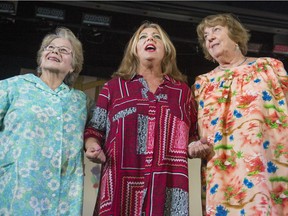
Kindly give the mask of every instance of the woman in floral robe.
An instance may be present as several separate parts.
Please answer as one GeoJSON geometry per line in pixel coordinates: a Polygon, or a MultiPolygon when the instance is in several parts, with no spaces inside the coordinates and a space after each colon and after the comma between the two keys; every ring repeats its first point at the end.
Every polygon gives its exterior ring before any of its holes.
{"type": "Polygon", "coordinates": [[[282,62],[273,58],[256,58],[246,57],[249,35],[246,29],[230,14],[220,14],[206,17],[198,26],[197,31],[206,59],[218,61],[219,66],[208,73],[198,76],[193,87],[198,107],[198,123],[200,136],[207,136],[214,144],[214,152],[203,164],[203,188],[206,192],[203,203],[207,207],[202,210],[208,216],[234,216],[239,215],[244,216],[288,216],[288,96],[288,77],[282,62]]]}
{"type": "Polygon", "coordinates": [[[27,216],[39,215],[56,216],[61,215],[78,216],[82,214],[83,194],[83,132],[87,117],[86,102],[87,98],[84,93],[71,87],[82,69],[83,55],[81,43],[68,28],[58,28],[55,33],[48,34],[43,40],[38,53],[39,77],[32,74],[19,75],[0,81],[0,215],[27,216]]]}

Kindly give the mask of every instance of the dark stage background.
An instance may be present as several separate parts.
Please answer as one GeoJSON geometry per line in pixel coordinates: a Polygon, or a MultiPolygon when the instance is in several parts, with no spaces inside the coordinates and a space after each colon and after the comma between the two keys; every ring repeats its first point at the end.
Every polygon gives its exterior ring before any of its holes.
{"type": "Polygon", "coordinates": [[[157,22],[165,29],[171,38],[177,50],[177,59],[179,67],[189,78],[189,83],[192,84],[196,75],[204,73],[214,67],[214,63],[205,60],[197,43],[196,32],[196,26],[202,18],[210,14],[226,12],[234,13],[247,27],[252,35],[249,46],[249,56],[269,56],[277,58],[283,61],[287,70],[288,40],[288,2],[282,1],[4,1],[0,1],[0,80],[19,74],[21,68],[36,68],[36,54],[44,35],[51,31],[57,26],[65,26],[70,28],[79,38],[83,43],[85,55],[84,67],[82,74],[96,77],[107,78],[116,70],[122,58],[124,48],[135,29],[145,20],[157,22]],[[281,44],[281,50],[274,50],[275,44],[281,44]],[[105,23],[99,23],[103,21],[109,21],[105,23]]]}

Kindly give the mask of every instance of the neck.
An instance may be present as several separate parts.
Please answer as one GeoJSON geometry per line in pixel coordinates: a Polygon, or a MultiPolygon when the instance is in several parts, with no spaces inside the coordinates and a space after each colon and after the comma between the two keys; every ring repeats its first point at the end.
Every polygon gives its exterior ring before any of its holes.
{"type": "Polygon", "coordinates": [[[233,61],[230,61],[232,62],[221,64],[220,62],[218,68],[221,70],[225,70],[235,67],[237,67],[245,63],[247,59],[247,57],[243,56],[242,56],[233,63],[233,61]]]}
{"type": "Polygon", "coordinates": [[[162,79],[163,75],[162,70],[161,71],[161,66],[157,67],[159,66],[151,65],[140,65],[140,67],[138,69],[138,74],[143,76],[144,77],[149,77],[154,78],[161,77],[162,79]]]}
{"type": "Polygon", "coordinates": [[[60,79],[57,75],[58,74],[53,75],[49,73],[50,74],[44,73],[42,73],[40,77],[41,80],[49,87],[53,90],[54,90],[59,87],[62,83],[64,79],[60,79]]]}

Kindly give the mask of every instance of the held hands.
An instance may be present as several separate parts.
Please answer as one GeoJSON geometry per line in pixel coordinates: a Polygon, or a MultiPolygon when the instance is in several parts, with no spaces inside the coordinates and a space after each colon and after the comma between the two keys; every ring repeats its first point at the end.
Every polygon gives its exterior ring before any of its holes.
{"type": "Polygon", "coordinates": [[[191,142],[188,146],[188,157],[191,158],[196,158],[207,159],[213,152],[213,146],[211,142],[210,143],[206,137],[203,138],[199,139],[201,140],[191,142]]]}
{"type": "MultiPolygon", "coordinates": [[[[209,142],[207,138],[206,137],[204,138],[199,139],[201,140],[191,142],[188,146],[188,157],[191,158],[198,158],[207,159],[213,152],[213,145],[209,142]]],[[[94,138],[88,138],[85,143],[86,149],[85,156],[91,161],[95,163],[103,163],[106,161],[106,157],[100,145],[96,139],[94,138]]]]}
{"type": "Polygon", "coordinates": [[[100,145],[96,139],[94,138],[88,138],[85,143],[86,149],[86,150],[85,154],[87,158],[91,161],[95,163],[101,163],[101,164],[105,162],[106,161],[106,157],[100,145]]]}

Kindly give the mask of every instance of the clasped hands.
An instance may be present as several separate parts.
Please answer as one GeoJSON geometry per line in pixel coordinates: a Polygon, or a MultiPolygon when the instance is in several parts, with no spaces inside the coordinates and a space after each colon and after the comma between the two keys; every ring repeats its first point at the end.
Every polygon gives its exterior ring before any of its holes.
{"type": "MultiPolygon", "coordinates": [[[[209,157],[213,151],[213,145],[209,142],[207,138],[201,138],[200,140],[191,142],[188,146],[188,157],[191,158],[200,158],[204,159],[209,157]]],[[[86,151],[86,156],[91,162],[103,164],[106,160],[106,157],[97,139],[91,137],[87,139],[85,143],[86,151]]]]}
{"type": "Polygon", "coordinates": [[[192,159],[192,158],[196,158],[207,159],[213,152],[213,146],[211,141],[205,137],[199,140],[191,142],[188,146],[188,157],[192,159]]]}
{"type": "Polygon", "coordinates": [[[86,156],[91,162],[98,163],[102,164],[103,163],[106,161],[106,157],[97,139],[91,137],[87,139],[85,143],[86,150],[85,154],[86,156]]]}

